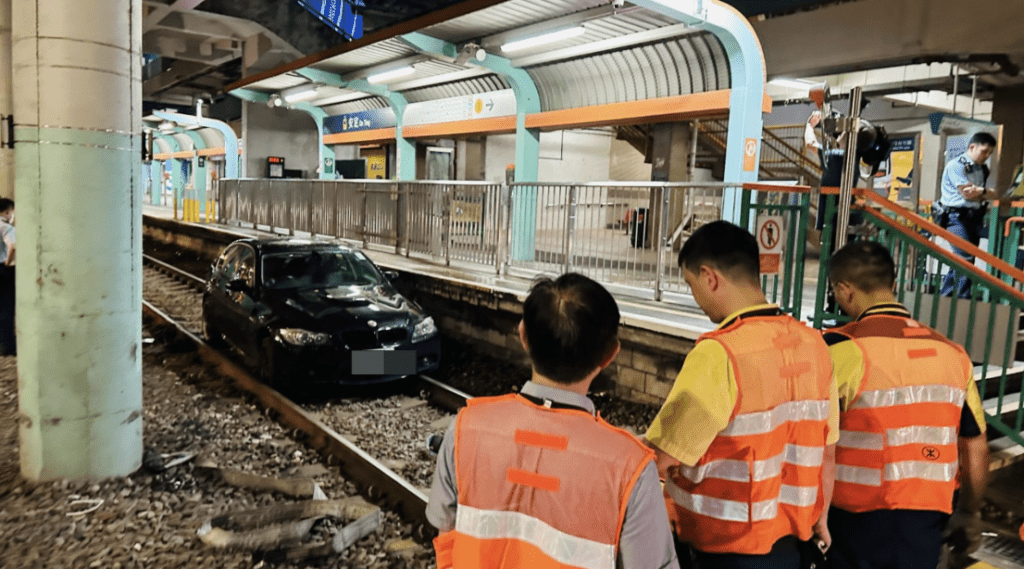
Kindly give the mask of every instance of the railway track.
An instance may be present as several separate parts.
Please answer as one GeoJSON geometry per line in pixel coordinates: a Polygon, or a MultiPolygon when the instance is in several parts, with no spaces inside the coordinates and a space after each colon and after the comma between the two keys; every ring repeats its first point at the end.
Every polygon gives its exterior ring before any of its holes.
{"type": "MultiPolygon", "coordinates": [[[[359,436],[347,433],[343,435],[329,425],[327,416],[335,414],[338,409],[313,406],[313,410],[299,404],[259,381],[256,375],[227,354],[208,345],[201,337],[201,293],[205,285],[205,280],[144,254],[145,276],[148,286],[144,287],[143,313],[154,322],[175,328],[179,340],[191,344],[201,360],[232,381],[239,389],[250,394],[265,408],[271,411],[279,423],[300,433],[310,446],[337,461],[342,474],[362,488],[368,498],[391,507],[401,514],[403,518],[419,527],[416,533],[422,537],[429,535],[429,526],[425,518],[426,494],[421,475],[419,487],[398,474],[381,460],[355,444],[348,438],[391,438],[394,433],[382,432],[359,436]],[[164,292],[163,298],[151,298],[162,295],[147,294],[147,288],[164,292]]],[[[469,396],[428,377],[418,375],[414,386],[422,401],[443,409],[444,413],[451,414],[464,405],[469,396]]],[[[408,399],[390,407],[392,415],[408,416],[421,405],[408,399]]],[[[426,431],[419,440],[425,440],[426,431]]],[[[432,463],[428,470],[432,475],[432,463]]]]}

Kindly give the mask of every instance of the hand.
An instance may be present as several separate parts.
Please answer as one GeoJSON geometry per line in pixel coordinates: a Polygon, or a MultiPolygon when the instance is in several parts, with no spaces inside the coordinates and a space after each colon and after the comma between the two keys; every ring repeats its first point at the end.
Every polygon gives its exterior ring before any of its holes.
{"type": "Polygon", "coordinates": [[[950,546],[953,555],[965,556],[975,552],[981,546],[981,517],[979,511],[968,511],[957,509],[952,515],[947,525],[944,535],[945,540],[950,546]]]}
{"type": "Polygon", "coordinates": [[[826,518],[822,517],[815,523],[814,528],[815,538],[811,538],[818,546],[822,552],[826,552],[831,547],[831,536],[827,526],[827,522],[826,518]]]}

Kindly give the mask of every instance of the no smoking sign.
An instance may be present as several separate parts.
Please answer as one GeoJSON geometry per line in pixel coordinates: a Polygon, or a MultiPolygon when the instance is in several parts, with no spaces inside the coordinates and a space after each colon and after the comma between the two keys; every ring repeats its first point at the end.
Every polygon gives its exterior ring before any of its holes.
{"type": "Polygon", "coordinates": [[[765,274],[779,274],[781,266],[784,240],[783,225],[783,217],[762,215],[758,217],[756,233],[760,257],[760,273],[765,274]]]}

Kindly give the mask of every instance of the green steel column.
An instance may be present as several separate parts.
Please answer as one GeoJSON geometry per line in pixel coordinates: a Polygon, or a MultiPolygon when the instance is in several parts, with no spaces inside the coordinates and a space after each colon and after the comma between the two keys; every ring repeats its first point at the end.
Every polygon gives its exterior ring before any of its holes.
{"type": "MultiPolygon", "coordinates": [[[[5,118],[13,113],[12,72],[11,17],[11,8],[12,0],[0,0],[0,116],[5,118]]],[[[15,181],[14,167],[14,150],[5,146],[0,146],[0,197],[13,197],[15,181]]],[[[5,130],[0,139],[7,141],[6,123],[0,122],[0,126],[5,130]]]]}
{"type": "Polygon", "coordinates": [[[162,202],[162,191],[164,165],[162,161],[152,160],[150,164],[151,192],[151,204],[159,206],[162,202]]]}
{"type": "Polygon", "coordinates": [[[172,156],[168,161],[164,161],[165,170],[169,161],[170,165],[170,177],[172,189],[172,200],[176,201],[180,211],[182,207],[182,198],[184,183],[181,170],[181,160],[173,157],[173,154],[182,150],[179,142],[171,135],[155,132],[156,138],[163,141],[169,146],[169,152],[172,156]]]}
{"type": "Polygon", "coordinates": [[[205,159],[198,156],[198,151],[206,148],[206,143],[198,132],[191,130],[187,130],[183,132],[192,140],[194,149],[196,153],[193,163],[193,185],[196,193],[195,197],[198,201],[199,212],[204,214],[206,206],[206,175],[208,166],[205,159]],[[202,160],[202,166],[199,165],[202,160]]]}
{"type": "Polygon", "coordinates": [[[372,84],[364,79],[345,80],[338,74],[311,68],[301,68],[295,72],[315,82],[349,89],[375,95],[387,99],[395,115],[396,121],[396,130],[397,180],[402,181],[411,181],[416,179],[416,166],[415,143],[406,139],[403,134],[403,122],[404,112],[408,103],[404,95],[389,90],[384,86],[372,84]]]}
{"type": "MultiPolygon", "coordinates": [[[[513,66],[509,59],[488,53],[483,60],[473,60],[473,64],[490,70],[506,79],[512,88],[516,98],[516,127],[515,182],[536,182],[538,178],[539,162],[539,130],[526,128],[526,115],[541,112],[540,98],[532,77],[525,70],[513,66]]],[[[537,204],[537,188],[533,186],[519,186],[513,194],[513,200],[510,255],[512,259],[530,261],[534,260],[537,204]]],[[[417,32],[401,35],[402,40],[414,49],[422,53],[454,58],[459,52],[455,44],[417,32]]]]}
{"type": "Polygon", "coordinates": [[[93,479],[129,475],[142,464],[141,250],[141,163],[142,101],[141,90],[142,0],[17,0],[13,10],[16,149],[18,211],[17,300],[20,458],[21,472],[28,480],[93,479]]]}

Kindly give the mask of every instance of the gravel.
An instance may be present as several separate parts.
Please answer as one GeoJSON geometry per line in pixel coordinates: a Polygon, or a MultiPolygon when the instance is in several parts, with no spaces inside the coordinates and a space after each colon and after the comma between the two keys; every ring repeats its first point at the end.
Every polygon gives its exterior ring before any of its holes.
{"type": "MultiPolygon", "coordinates": [[[[7,419],[0,430],[0,568],[43,567],[283,567],[432,567],[431,553],[417,546],[407,558],[385,553],[386,545],[411,537],[412,528],[392,512],[385,512],[384,526],[342,554],[311,563],[273,565],[259,561],[251,552],[215,550],[199,542],[195,531],[210,517],[261,506],[293,502],[292,498],[279,494],[235,488],[190,462],[156,474],[143,468],[128,477],[94,482],[63,481],[32,484],[19,476],[16,423],[7,419]],[[83,505],[72,506],[74,500],[104,500],[97,510],[80,516],[67,515],[83,505]]],[[[200,452],[223,468],[229,467],[272,478],[311,474],[330,499],[355,495],[355,487],[251,403],[222,380],[194,362],[193,353],[170,353],[165,345],[158,343],[144,347],[144,444],[152,453],[200,452]]],[[[0,412],[7,418],[17,414],[16,372],[13,358],[0,358],[0,412]]]]}

